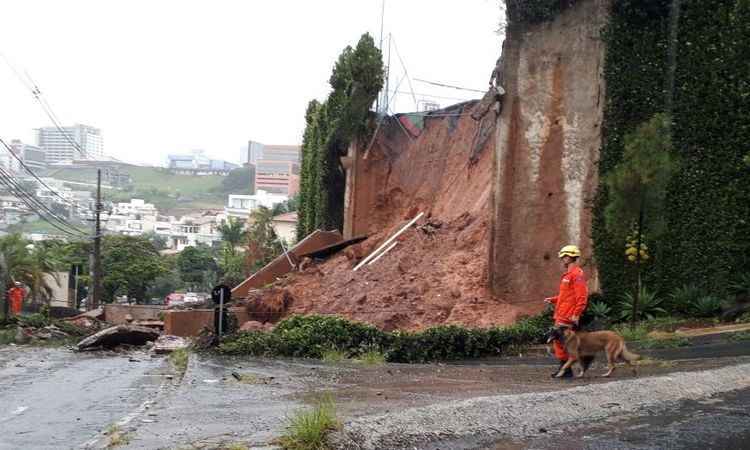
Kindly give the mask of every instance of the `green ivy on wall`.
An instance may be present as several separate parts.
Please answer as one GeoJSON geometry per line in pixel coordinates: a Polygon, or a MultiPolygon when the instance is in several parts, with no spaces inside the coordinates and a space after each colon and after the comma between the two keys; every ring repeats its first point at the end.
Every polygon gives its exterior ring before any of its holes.
{"type": "Polygon", "coordinates": [[[577,0],[506,0],[509,23],[537,23],[551,20],[557,16],[563,9],[573,4],[577,0]]]}
{"type": "Polygon", "coordinates": [[[345,182],[345,174],[339,159],[346,154],[350,143],[365,136],[369,131],[369,109],[383,85],[383,70],[382,55],[369,34],[364,34],[355,48],[347,46],[341,54],[334,67],[329,81],[332,90],[325,102],[311,101],[305,113],[306,125],[303,137],[300,179],[300,204],[298,214],[297,237],[299,241],[317,229],[343,229],[345,182]]]}
{"type": "MultiPolygon", "coordinates": [[[[668,27],[670,0],[626,0],[613,3],[609,23],[604,32],[606,47],[604,74],[607,92],[604,113],[603,140],[598,169],[601,181],[595,203],[592,230],[595,255],[603,291],[611,298],[631,290],[634,282],[635,273],[623,256],[623,239],[606,228],[604,212],[608,199],[607,189],[604,183],[606,176],[622,159],[625,136],[639,125],[663,110],[665,102],[663,87],[665,82],[669,32],[668,27]]],[[[646,284],[651,285],[654,265],[642,274],[646,284]]],[[[657,261],[661,259],[658,253],[659,246],[652,243],[657,261]]]]}
{"type": "Polygon", "coordinates": [[[674,147],[685,161],[684,168],[671,187],[667,211],[670,234],[665,246],[666,256],[664,267],[663,284],[675,286],[690,283],[715,293],[721,293],[738,273],[750,272],[750,170],[742,161],[750,146],[750,0],[682,0],[675,77],[674,110],[674,147]]]}
{"type": "MultiPolygon", "coordinates": [[[[599,173],[602,178],[621,160],[623,148],[623,137],[641,123],[672,105],[673,147],[683,161],[681,170],[669,187],[666,204],[667,230],[661,242],[655,243],[655,263],[645,277],[645,283],[665,294],[684,284],[692,284],[719,295],[730,279],[750,265],[750,172],[743,162],[750,140],[750,0],[681,0],[676,47],[674,92],[664,92],[669,71],[670,13],[674,2],[666,0],[622,0],[613,3],[609,25],[606,30],[605,78],[607,89],[599,173]]],[[[601,183],[594,212],[593,231],[596,258],[604,293],[615,295],[626,292],[632,284],[632,274],[622,256],[622,243],[606,229],[603,214],[607,199],[606,187],[601,183]]]]}

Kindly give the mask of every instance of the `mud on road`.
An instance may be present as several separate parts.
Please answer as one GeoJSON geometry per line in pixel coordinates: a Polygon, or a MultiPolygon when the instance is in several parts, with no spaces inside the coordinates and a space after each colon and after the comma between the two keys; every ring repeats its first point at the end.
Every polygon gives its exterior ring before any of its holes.
{"type": "MultiPolygon", "coordinates": [[[[353,362],[326,364],[311,360],[273,360],[192,354],[185,376],[180,380],[164,356],[155,358],[146,353],[75,353],[63,348],[0,347],[0,402],[4,407],[0,413],[0,449],[102,448],[108,444],[107,428],[116,424],[126,438],[118,448],[137,449],[210,449],[237,442],[252,448],[266,448],[282,433],[288,417],[322,393],[333,396],[346,432],[356,433],[363,423],[376,423],[377,433],[411,437],[400,442],[382,441],[379,448],[398,448],[401,443],[412,448],[501,448],[557,448],[554,430],[570,430],[565,448],[599,448],[595,444],[611,438],[609,434],[631,419],[637,431],[639,408],[613,405],[590,417],[590,429],[578,429],[575,421],[540,434],[538,426],[513,426],[525,396],[538,396],[537,407],[527,409],[528,419],[536,424],[563,390],[574,404],[582,399],[599,399],[601,392],[628,390],[628,398],[651,397],[653,380],[660,377],[700,379],[701,371],[727,370],[750,361],[747,347],[741,343],[655,352],[661,358],[639,367],[638,378],[622,368],[612,381],[595,377],[604,366],[593,366],[590,379],[563,381],[548,378],[554,367],[549,359],[538,357],[496,359],[452,364],[364,366],[353,362]],[[475,429],[461,432],[454,419],[459,416],[452,407],[467,403],[467,413],[505,405],[515,400],[505,431],[500,427],[475,429]],[[397,427],[408,427],[411,420],[432,407],[443,411],[428,428],[420,423],[421,431],[435,427],[431,435],[402,433],[403,429],[388,429],[396,417],[397,427]],[[588,447],[578,447],[575,436],[587,436],[588,447]],[[232,376],[233,372],[241,376],[241,382],[232,376]]],[[[704,386],[696,380],[681,392],[698,403],[711,393],[692,394],[689,388],[704,386]]],[[[664,422],[675,416],[658,400],[647,411],[663,411],[664,422]]],[[[704,427],[705,435],[711,436],[711,427],[704,427]]],[[[615,399],[604,403],[623,403],[615,399]]]]}

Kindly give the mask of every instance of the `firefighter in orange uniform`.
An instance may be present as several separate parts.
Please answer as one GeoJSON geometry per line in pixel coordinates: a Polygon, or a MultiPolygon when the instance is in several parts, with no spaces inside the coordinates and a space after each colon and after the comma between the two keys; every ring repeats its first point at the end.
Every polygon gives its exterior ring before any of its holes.
{"type": "Polygon", "coordinates": [[[11,314],[15,316],[20,315],[22,307],[22,303],[26,293],[20,282],[15,282],[13,287],[10,288],[8,292],[8,299],[10,306],[10,310],[11,314]]]}
{"type": "MultiPolygon", "coordinates": [[[[559,292],[557,296],[546,298],[546,302],[554,305],[554,327],[567,327],[576,328],[581,317],[587,305],[588,290],[583,271],[578,265],[578,261],[581,255],[580,249],[574,245],[567,245],[560,250],[559,256],[566,270],[560,281],[559,292]]],[[[554,341],[553,345],[555,357],[563,364],[567,361],[568,355],[560,341],[554,341]]],[[[563,377],[572,377],[572,371],[569,367],[563,377]]],[[[587,365],[591,361],[581,362],[587,365]]]]}

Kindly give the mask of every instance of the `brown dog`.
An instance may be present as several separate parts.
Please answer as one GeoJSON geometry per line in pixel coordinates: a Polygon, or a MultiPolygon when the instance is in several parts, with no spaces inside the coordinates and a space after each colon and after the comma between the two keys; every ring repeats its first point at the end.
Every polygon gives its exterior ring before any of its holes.
{"type": "Polygon", "coordinates": [[[600,331],[592,332],[574,331],[569,328],[555,329],[555,336],[564,346],[569,358],[556,375],[557,378],[562,377],[566,369],[576,363],[581,370],[577,377],[583,377],[587,367],[581,364],[581,359],[592,359],[599,351],[605,351],[608,362],[608,371],[601,376],[606,377],[611,375],[615,368],[615,363],[620,356],[629,366],[633,367],[633,374],[637,373],[631,363],[641,358],[640,356],[627,350],[624,339],[614,331],[600,331]]]}

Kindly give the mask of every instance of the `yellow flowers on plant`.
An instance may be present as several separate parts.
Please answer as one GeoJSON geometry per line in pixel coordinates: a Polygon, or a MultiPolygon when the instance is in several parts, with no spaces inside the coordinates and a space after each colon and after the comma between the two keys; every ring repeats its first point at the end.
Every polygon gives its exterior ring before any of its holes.
{"type": "Polygon", "coordinates": [[[646,261],[650,258],[650,254],[648,252],[649,248],[644,242],[645,238],[645,234],[640,236],[641,245],[638,245],[639,235],[638,231],[635,231],[626,237],[625,251],[625,255],[629,262],[633,262],[646,261]]]}

